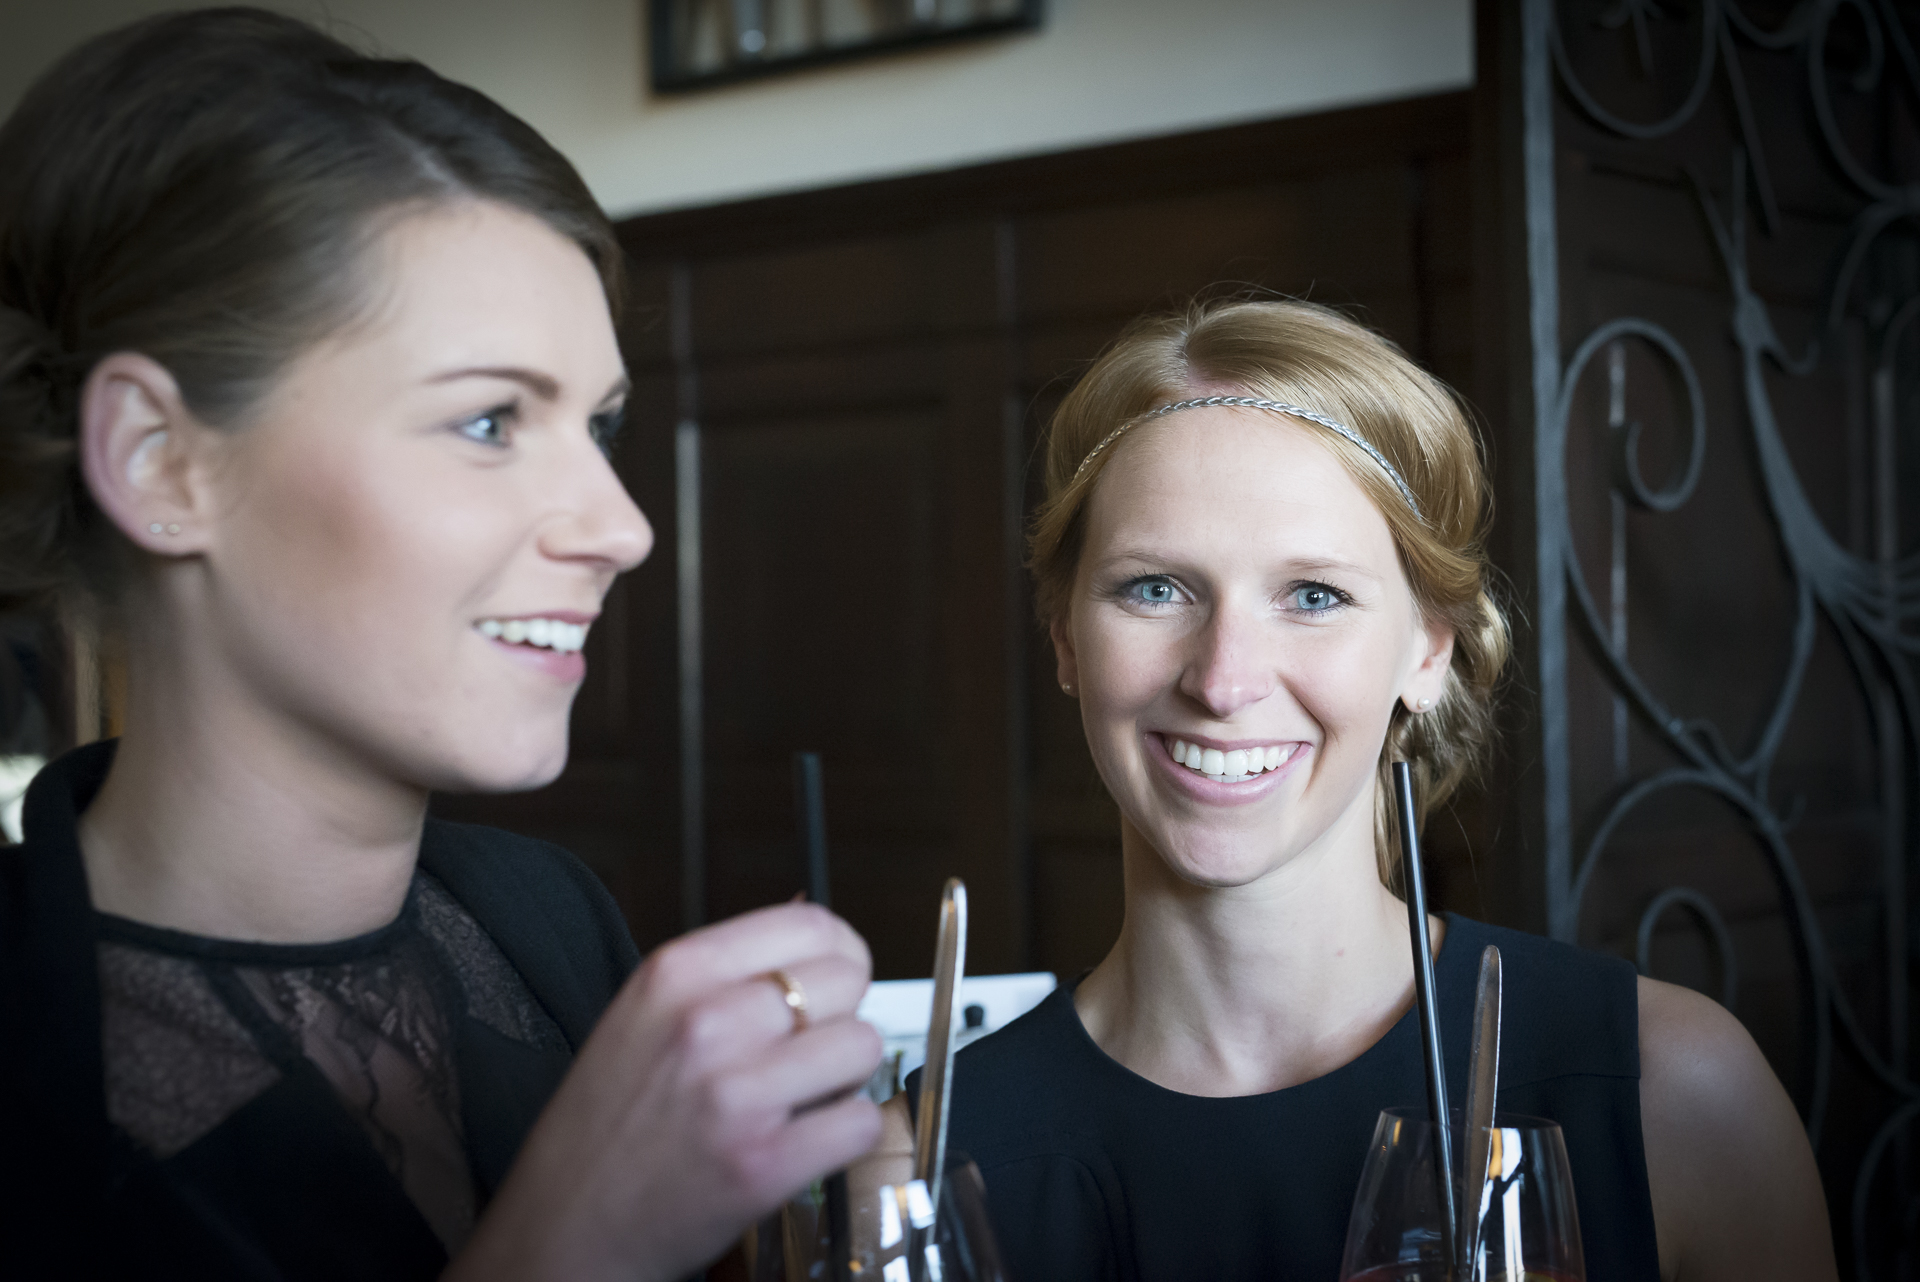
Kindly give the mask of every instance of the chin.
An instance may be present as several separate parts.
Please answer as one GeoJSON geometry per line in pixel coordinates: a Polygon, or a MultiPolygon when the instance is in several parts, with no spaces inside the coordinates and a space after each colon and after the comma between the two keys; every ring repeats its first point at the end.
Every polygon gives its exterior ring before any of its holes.
{"type": "Polygon", "coordinates": [[[1165,861],[1175,875],[1188,884],[1202,889],[1215,890],[1233,889],[1257,882],[1275,869],[1264,861],[1198,861],[1170,859],[1165,861]]]}
{"type": "Polygon", "coordinates": [[[435,766],[423,772],[429,777],[431,790],[454,793],[509,793],[538,789],[554,782],[564,770],[568,760],[568,744],[563,733],[555,742],[537,743],[528,742],[495,744],[477,752],[471,745],[451,751],[435,766]]]}
{"type": "Polygon", "coordinates": [[[485,780],[476,784],[474,791],[497,792],[516,792],[542,788],[554,782],[564,770],[568,759],[567,749],[563,745],[556,750],[531,761],[502,761],[486,775],[485,780]]]}
{"type": "Polygon", "coordinates": [[[1205,889],[1228,889],[1253,883],[1274,871],[1278,865],[1271,842],[1248,835],[1228,836],[1213,834],[1203,836],[1166,834],[1165,839],[1149,837],[1165,866],[1182,882],[1205,889]]]}

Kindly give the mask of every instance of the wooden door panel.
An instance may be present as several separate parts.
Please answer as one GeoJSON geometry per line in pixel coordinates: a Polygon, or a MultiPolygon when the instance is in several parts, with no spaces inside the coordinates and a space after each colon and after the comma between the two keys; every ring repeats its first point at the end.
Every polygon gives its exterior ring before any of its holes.
{"type": "Polygon", "coordinates": [[[703,262],[693,273],[692,339],[702,359],[781,350],[846,350],[868,342],[890,343],[904,336],[994,326],[996,313],[991,239],[938,229],[914,234],[838,240],[824,245],[703,262]]]}
{"type": "Polygon", "coordinates": [[[1226,194],[1166,199],[1038,216],[1022,224],[1022,245],[1034,266],[1021,277],[1022,316],[1035,325],[1077,317],[1135,314],[1148,308],[1176,305],[1196,292],[1229,281],[1306,295],[1327,288],[1373,305],[1381,288],[1411,284],[1414,242],[1408,172],[1401,166],[1382,166],[1226,194]]]}
{"type": "Polygon", "coordinates": [[[731,421],[795,414],[880,411],[931,412],[939,405],[944,373],[942,348],[916,334],[844,348],[740,357],[711,356],[701,362],[701,421],[722,426],[731,421]]]}
{"type": "Polygon", "coordinates": [[[841,415],[831,419],[711,429],[704,438],[703,499],[719,517],[706,529],[708,659],[725,678],[709,692],[709,746],[720,759],[785,753],[802,744],[849,757],[875,753],[933,768],[937,747],[935,677],[941,663],[931,594],[935,579],[933,424],[929,415],[841,415]]]}

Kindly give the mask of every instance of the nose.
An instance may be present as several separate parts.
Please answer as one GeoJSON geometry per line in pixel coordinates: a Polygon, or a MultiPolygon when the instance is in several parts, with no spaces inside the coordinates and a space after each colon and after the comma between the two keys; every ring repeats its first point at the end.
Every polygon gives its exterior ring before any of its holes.
{"type": "Polygon", "coordinates": [[[1269,697],[1275,689],[1274,669],[1260,642],[1260,624],[1243,611],[1223,603],[1193,637],[1194,650],[1181,676],[1180,690],[1204,708],[1211,717],[1225,721],[1244,708],[1269,697]]]}
{"type": "Polygon", "coordinates": [[[608,459],[590,442],[569,465],[573,481],[564,519],[548,523],[541,540],[542,550],[554,559],[587,563],[612,576],[642,564],[655,544],[652,527],[622,483],[608,459]]]}

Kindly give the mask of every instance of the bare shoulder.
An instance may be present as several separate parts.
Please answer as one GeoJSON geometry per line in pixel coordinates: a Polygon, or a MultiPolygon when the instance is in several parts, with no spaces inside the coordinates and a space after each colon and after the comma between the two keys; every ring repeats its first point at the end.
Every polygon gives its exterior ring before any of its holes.
{"type": "Polygon", "coordinates": [[[1744,1026],[1718,1003],[1688,989],[1643,978],[1638,983],[1642,1126],[1663,1278],[1685,1282],[1715,1282],[1719,1279],[1836,1280],[1837,1276],[1824,1198],[1811,1149],[1793,1104],[1744,1026]]]}
{"type": "Polygon", "coordinates": [[[1717,1002],[1688,988],[1642,977],[1637,982],[1643,1104],[1650,1088],[1656,1093],[1656,1102],[1681,1104],[1690,1111],[1701,1106],[1741,1114],[1752,1095],[1778,1093],[1783,1103],[1787,1102],[1779,1082],[1742,1023],[1717,1002]]]}

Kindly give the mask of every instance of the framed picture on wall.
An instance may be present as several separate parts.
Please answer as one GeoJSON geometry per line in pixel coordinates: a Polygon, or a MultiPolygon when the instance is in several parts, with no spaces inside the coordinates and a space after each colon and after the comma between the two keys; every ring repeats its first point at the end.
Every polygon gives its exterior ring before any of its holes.
{"type": "Polygon", "coordinates": [[[923,46],[1035,29],[1042,24],[1044,0],[648,0],[651,80],[655,92],[678,92],[923,46]]]}

